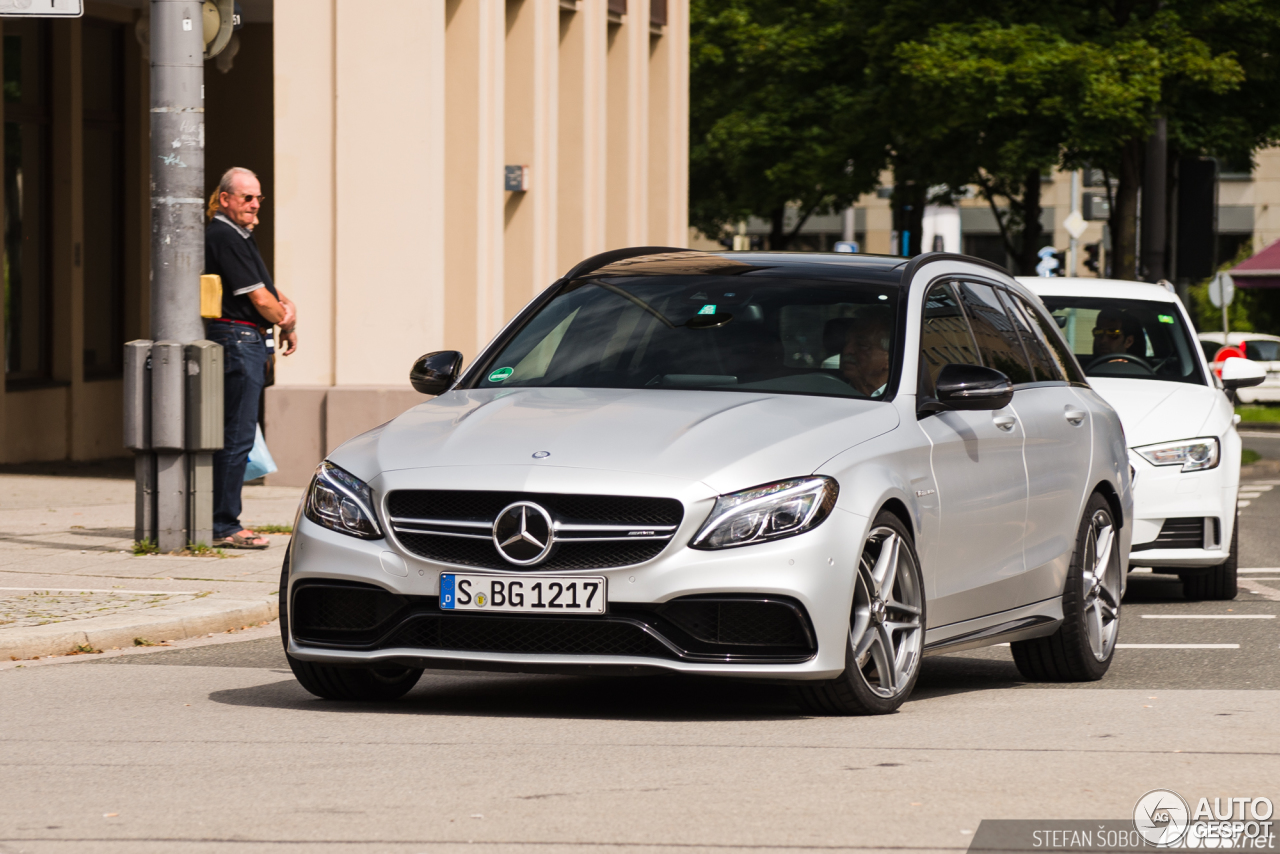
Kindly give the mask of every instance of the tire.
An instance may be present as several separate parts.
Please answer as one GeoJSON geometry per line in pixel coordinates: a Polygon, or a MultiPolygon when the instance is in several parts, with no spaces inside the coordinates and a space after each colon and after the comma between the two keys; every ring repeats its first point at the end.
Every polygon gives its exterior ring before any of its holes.
{"type": "Polygon", "coordinates": [[[289,554],[287,551],[282,571],[279,594],[279,617],[282,641],[289,666],[299,683],[309,692],[323,699],[342,701],[384,701],[398,699],[411,690],[421,677],[422,669],[394,666],[378,667],[338,666],[302,660],[289,655],[288,601],[289,554]]]}
{"type": "Polygon", "coordinates": [[[1206,572],[1181,574],[1185,599],[1193,601],[1227,601],[1235,599],[1238,593],[1238,538],[1239,520],[1237,512],[1231,540],[1228,559],[1222,564],[1211,568],[1206,572]]]}
{"type": "Polygon", "coordinates": [[[1063,621],[1053,635],[1010,643],[1013,657],[1019,672],[1030,681],[1055,682],[1082,682],[1099,680],[1108,670],[1114,654],[1120,614],[1121,569],[1113,516],[1109,504],[1101,494],[1095,493],[1087,504],[1080,524],[1063,594],[1063,621]]]}
{"type": "Polygon", "coordinates": [[[806,712],[818,715],[875,715],[895,712],[912,692],[919,674],[925,628],[925,600],[923,582],[910,532],[896,515],[882,511],[876,518],[859,559],[845,652],[846,668],[836,679],[802,683],[793,689],[797,701],[806,712]]]}

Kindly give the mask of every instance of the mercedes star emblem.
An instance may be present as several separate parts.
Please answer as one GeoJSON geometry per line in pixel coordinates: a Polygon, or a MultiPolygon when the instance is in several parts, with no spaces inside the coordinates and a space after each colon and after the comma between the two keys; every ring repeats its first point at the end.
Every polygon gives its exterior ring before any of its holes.
{"type": "Polygon", "coordinates": [[[492,536],[496,548],[506,561],[519,566],[533,565],[543,560],[553,548],[555,539],[552,520],[547,511],[535,503],[522,501],[511,504],[499,513],[493,525],[492,536]]]}

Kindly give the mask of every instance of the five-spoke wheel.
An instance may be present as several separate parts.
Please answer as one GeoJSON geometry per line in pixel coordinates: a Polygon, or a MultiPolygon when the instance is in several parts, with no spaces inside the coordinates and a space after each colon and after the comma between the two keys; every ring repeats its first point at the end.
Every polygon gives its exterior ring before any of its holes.
{"type": "Polygon", "coordinates": [[[1121,589],[1121,568],[1116,526],[1110,505],[1102,495],[1095,493],[1086,506],[1078,531],[1076,544],[1063,594],[1063,621],[1052,635],[1013,642],[1011,648],[1015,663],[1024,677],[1036,681],[1093,681],[1101,678],[1109,668],[1115,648],[1119,625],[1121,589]]]}
{"type": "Polygon", "coordinates": [[[912,691],[919,672],[925,629],[925,601],[921,574],[909,531],[893,513],[879,514],[861,552],[855,579],[845,670],[837,679],[801,685],[797,690],[798,699],[807,710],[822,714],[884,714],[896,710],[912,691]]]}

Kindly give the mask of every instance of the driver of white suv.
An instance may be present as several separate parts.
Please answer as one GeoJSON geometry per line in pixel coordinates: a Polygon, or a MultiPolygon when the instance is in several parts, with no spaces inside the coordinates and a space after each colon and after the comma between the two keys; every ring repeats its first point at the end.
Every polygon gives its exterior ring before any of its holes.
{"type": "Polygon", "coordinates": [[[1145,355],[1144,340],[1141,324],[1126,312],[1114,309],[1104,309],[1098,314],[1093,331],[1093,343],[1092,352],[1095,357],[1122,353],[1141,357],[1145,355]]]}

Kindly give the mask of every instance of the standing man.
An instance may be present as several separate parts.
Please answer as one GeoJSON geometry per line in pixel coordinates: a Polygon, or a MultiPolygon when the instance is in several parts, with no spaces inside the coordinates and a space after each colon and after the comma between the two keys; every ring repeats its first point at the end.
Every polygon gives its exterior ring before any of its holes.
{"type": "Polygon", "coordinates": [[[215,547],[266,549],[268,540],[240,525],[241,493],[248,455],[254,443],[268,351],[266,341],[273,325],[279,325],[286,357],[297,349],[295,305],[274,286],[251,233],[263,200],[257,176],[248,169],[233,167],[223,175],[218,188],[217,210],[206,229],[205,273],[222,277],[222,315],[208,322],[206,337],[224,347],[224,446],[213,458],[214,515],[213,532],[215,547]]]}

